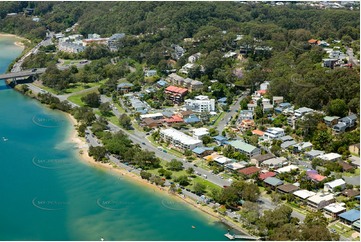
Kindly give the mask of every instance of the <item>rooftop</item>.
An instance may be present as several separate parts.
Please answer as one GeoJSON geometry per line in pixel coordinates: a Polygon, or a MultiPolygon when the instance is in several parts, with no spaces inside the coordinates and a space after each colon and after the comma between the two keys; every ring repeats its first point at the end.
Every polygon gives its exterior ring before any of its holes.
{"type": "Polygon", "coordinates": [[[290,172],[290,171],[299,169],[299,167],[295,165],[290,165],[288,166],[287,166],[280,168],[275,171],[278,173],[285,173],[290,172]]]}
{"type": "Polygon", "coordinates": [[[329,186],[331,188],[333,188],[344,185],[346,184],[344,180],[342,179],[338,179],[334,180],[335,181],[325,183],[325,187],[326,185],[329,186]]]}
{"type": "Polygon", "coordinates": [[[313,203],[318,204],[323,201],[329,201],[333,199],[334,199],[334,195],[332,194],[327,194],[319,193],[313,196],[308,198],[309,201],[313,203]]]}
{"type": "Polygon", "coordinates": [[[257,155],[252,157],[252,159],[254,159],[258,161],[258,162],[262,162],[264,161],[272,158],[275,157],[273,154],[269,153],[262,155],[257,155]]]}
{"type": "Polygon", "coordinates": [[[263,173],[259,174],[259,178],[260,180],[264,180],[269,177],[273,177],[277,174],[274,172],[265,172],[267,173],[263,173]]]}
{"type": "Polygon", "coordinates": [[[276,186],[282,185],[283,183],[284,182],[279,179],[274,177],[269,177],[264,180],[265,183],[275,187],[276,186]]]}
{"type": "Polygon", "coordinates": [[[249,167],[239,170],[239,172],[245,175],[251,175],[256,173],[260,171],[260,168],[254,167],[256,166],[252,166],[250,167],[249,167]]]}
{"type": "Polygon", "coordinates": [[[296,186],[292,184],[286,184],[282,185],[276,188],[279,190],[287,193],[291,193],[295,191],[299,190],[299,187],[296,186]]]}
{"type": "Polygon", "coordinates": [[[329,211],[329,212],[334,213],[336,214],[346,210],[345,205],[344,203],[334,203],[330,204],[325,207],[324,206],[324,210],[329,211]]]}
{"type": "Polygon", "coordinates": [[[230,141],[229,144],[237,149],[242,150],[248,153],[250,153],[256,149],[258,148],[254,146],[246,143],[242,141],[238,140],[234,141],[230,141]]]}
{"type": "Polygon", "coordinates": [[[274,157],[276,158],[272,158],[264,161],[262,164],[267,165],[273,165],[284,164],[282,163],[287,161],[288,160],[284,157],[274,157]]]}
{"type": "Polygon", "coordinates": [[[303,199],[305,199],[312,196],[316,195],[316,193],[311,191],[305,190],[299,190],[297,191],[296,191],[293,193],[294,195],[303,199]]]}
{"type": "Polygon", "coordinates": [[[346,212],[340,214],[339,217],[351,222],[353,222],[360,219],[360,211],[355,209],[351,209],[353,210],[350,210],[346,212]]]}
{"type": "Polygon", "coordinates": [[[238,170],[243,168],[246,166],[243,164],[234,162],[232,163],[226,164],[225,167],[226,167],[233,170],[238,170]]]}
{"type": "Polygon", "coordinates": [[[188,145],[202,144],[202,141],[196,139],[183,133],[183,132],[177,130],[173,128],[170,128],[166,129],[162,129],[160,132],[168,136],[172,137],[173,140],[176,140],[183,144],[188,145]]]}
{"type": "Polygon", "coordinates": [[[170,86],[168,87],[164,90],[177,93],[181,94],[185,94],[188,90],[185,88],[178,87],[174,86],[170,86]]]}
{"type": "Polygon", "coordinates": [[[328,161],[338,159],[342,157],[342,156],[336,153],[327,153],[329,154],[325,154],[318,157],[319,158],[323,160],[327,160],[328,161]]]}

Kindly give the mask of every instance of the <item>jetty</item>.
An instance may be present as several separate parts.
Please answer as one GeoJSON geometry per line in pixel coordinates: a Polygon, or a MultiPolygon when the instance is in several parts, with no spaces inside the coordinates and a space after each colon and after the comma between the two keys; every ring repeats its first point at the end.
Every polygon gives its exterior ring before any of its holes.
{"type": "Polygon", "coordinates": [[[258,241],[262,239],[260,238],[258,238],[246,235],[235,235],[235,234],[233,235],[229,233],[226,233],[225,236],[226,237],[231,240],[253,240],[258,241]]]}

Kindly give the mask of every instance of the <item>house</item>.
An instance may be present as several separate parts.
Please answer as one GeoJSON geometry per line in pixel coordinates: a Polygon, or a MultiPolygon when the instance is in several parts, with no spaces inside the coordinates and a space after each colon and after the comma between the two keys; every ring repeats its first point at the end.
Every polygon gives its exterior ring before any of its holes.
{"type": "Polygon", "coordinates": [[[247,130],[251,129],[255,127],[255,123],[254,120],[251,120],[245,119],[243,120],[242,120],[240,124],[239,123],[238,128],[240,128],[242,130],[247,130]]]}
{"type": "Polygon", "coordinates": [[[59,51],[61,51],[71,53],[79,53],[84,51],[85,49],[85,47],[83,45],[70,42],[60,42],[58,46],[59,51]]]}
{"type": "Polygon", "coordinates": [[[296,110],[294,110],[294,115],[298,118],[299,118],[305,115],[306,114],[313,112],[315,110],[306,107],[302,107],[296,110]]]}
{"type": "Polygon", "coordinates": [[[248,110],[254,112],[254,111],[257,106],[257,104],[255,103],[251,103],[247,104],[247,106],[248,110]]]}
{"type": "Polygon", "coordinates": [[[189,91],[185,88],[178,87],[174,86],[170,86],[166,88],[164,92],[167,97],[175,103],[178,104],[182,102],[184,97],[188,92],[189,91]]]}
{"type": "Polygon", "coordinates": [[[196,65],[192,63],[185,63],[187,64],[183,65],[179,71],[181,72],[179,73],[188,74],[190,70],[196,67],[196,65]]]}
{"type": "Polygon", "coordinates": [[[139,116],[141,121],[142,120],[149,118],[156,120],[164,119],[163,118],[163,114],[161,113],[154,113],[150,114],[144,114],[139,116]]]}
{"type": "Polygon", "coordinates": [[[283,167],[276,170],[276,173],[280,174],[281,173],[287,173],[292,171],[293,170],[298,170],[299,168],[298,166],[294,165],[289,165],[284,167],[283,167]]]}
{"type": "Polygon", "coordinates": [[[351,227],[355,230],[355,231],[360,232],[360,220],[355,221],[354,224],[353,222],[351,227]]]}
{"type": "Polygon", "coordinates": [[[265,173],[260,173],[259,175],[259,179],[263,181],[264,180],[269,177],[273,177],[277,175],[276,174],[275,172],[263,172],[265,173]]]}
{"type": "Polygon", "coordinates": [[[307,205],[312,208],[316,210],[319,210],[330,204],[335,202],[335,199],[333,194],[331,194],[319,193],[315,195],[308,198],[307,199],[307,205]]]}
{"type": "Polygon", "coordinates": [[[318,156],[318,158],[326,161],[337,161],[341,159],[342,157],[342,156],[336,153],[330,153],[326,154],[318,156]]]}
{"type": "Polygon", "coordinates": [[[186,99],[184,103],[187,110],[191,110],[194,112],[202,113],[203,112],[214,112],[215,110],[215,99],[209,99],[209,96],[199,95],[192,99],[186,99]]]}
{"type": "Polygon", "coordinates": [[[272,100],[273,100],[272,104],[275,106],[279,105],[279,104],[283,103],[283,96],[273,96],[272,100]]]}
{"type": "Polygon", "coordinates": [[[291,194],[296,191],[299,190],[299,187],[296,186],[292,184],[285,184],[277,187],[277,191],[282,192],[280,193],[291,194]]]}
{"type": "Polygon", "coordinates": [[[287,135],[280,137],[277,139],[283,141],[281,142],[289,141],[293,141],[294,140],[291,136],[287,135]]]}
{"type": "Polygon", "coordinates": [[[117,85],[117,91],[121,92],[122,93],[127,93],[131,90],[134,85],[132,83],[126,82],[124,82],[117,85]]]}
{"type": "Polygon", "coordinates": [[[333,126],[333,129],[336,133],[343,132],[348,128],[350,128],[354,126],[357,120],[357,116],[354,114],[352,114],[350,115],[340,119],[337,125],[333,126]]]}
{"type": "Polygon", "coordinates": [[[248,110],[242,110],[240,112],[239,119],[240,123],[241,121],[246,119],[249,120],[253,120],[253,112],[248,110]]]}
{"type": "Polygon", "coordinates": [[[189,63],[193,63],[197,61],[201,56],[201,53],[199,52],[197,53],[192,55],[188,57],[188,61],[189,63]]]}
{"type": "Polygon", "coordinates": [[[204,136],[209,135],[209,132],[207,128],[196,128],[192,130],[191,131],[191,132],[194,138],[199,139],[197,140],[201,140],[204,136]]]}
{"type": "Polygon", "coordinates": [[[192,114],[193,115],[191,115],[186,118],[184,118],[184,122],[188,124],[201,122],[201,121],[197,116],[192,114]]]}
{"type": "Polygon", "coordinates": [[[273,109],[273,105],[271,104],[264,104],[262,105],[263,109],[263,112],[271,112],[273,109]]]}
{"type": "Polygon", "coordinates": [[[270,84],[268,81],[266,81],[260,84],[260,90],[267,90],[270,84]]]}
{"type": "Polygon", "coordinates": [[[326,125],[330,127],[331,127],[337,124],[339,120],[339,117],[337,116],[326,116],[323,118],[326,125]]]}
{"type": "Polygon", "coordinates": [[[225,168],[229,169],[227,170],[235,171],[239,170],[245,167],[247,165],[243,163],[245,162],[231,162],[233,163],[229,163],[225,165],[225,168]]]}
{"type": "Polygon", "coordinates": [[[224,97],[217,100],[217,102],[221,105],[227,105],[227,99],[228,98],[224,97]]]}
{"type": "Polygon", "coordinates": [[[224,156],[217,156],[219,157],[215,157],[214,160],[216,162],[221,165],[224,165],[232,162],[232,159],[228,158],[224,156]]]}
{"type": "Polygon", "coordinates": [[[187,150],[185,149],[191,150],[195,149],[197,147],[202,147],[203,145],[202,141],[185,134],[184,133],[173,128],[169,128],[167,129],[161,129],[160,132],[160,136],[165,142],[169,142],[174,146],[183,150],[187,150]]]}
{"type": "Polygon", "coordinates": [[[273,128],[268,128],[265,132],[263,136],[263,138],[267,140],[270,139],[276,139],[281,137],[285,135],[284,129],[275,127],[271,127],[273,128]]]}
{"type": "Polygon", "coordinates": [[[318,182],[322,182],[325,178],[326,180],[326,177],[319,174],[318,173],[316,170],[308,170],[307,172],[306,170],[306,175],[308,179],[312,180],[312,181],[317,183],[318,182]]]}
{"type": "Polygon", "coordinates": [[[269,153],[262,155],[260,154],[252,157],[250,161],[251,164],[254,164],[258,167],[260,167],[263,162],[267,160],[276,157],[273,154],[269,153]]]}
{"type": "Polygon", "coordinates": [[[209,147],[197,147],[191,151],[196,154],[199,157],[203,157],[211,154],[212,152],[213,154],[213,148],[209,147]]]}
{"type": "Polygon", "coordinates": [[[317,45],[318,41],[319,40],[314,39],[310,39],[309,41],[308,39],[308,43],[312,45],[317,45]]]}
{"type": "Polygon", "coordinates": [[[147,113],[148,105],[140,100],[136,97],[131,97],[130,96],[129,101],[132,107],[135,112],[146,113],[147,113]]]}
{"type": "Polygon", "coordinates": [[[342,166],[343,171],[346,172],[354,169],[354,167],[348,163],[346,162],[341,161],[337,162],[342,166]]]}
{"type": "Polygon", "coordinates": [[[323,209],[325,213],[333,217],[334,218],[338,217],[336,216],[346,211],[345,204],[343,203],[333,203],[324,207],[323,209]]]}
{"type": "Polygon", "coordinates": [[[182,47],[178,45],[172,44],[171,46],[174,50],[174,52],[172,54],[172,59],[173,57],[176,61],[177,60],[184,55],[185,51],[182,47]]]}
{"type": "Polygon", "coordinates": [[[274,158],[273,158],[263,161],[260,166],[263,168],[268,169],[276,169],[282,167],[284,166],[282,165],[288,164],[287,159],[284,157],[276,157],[274,158]]]}
{"type": "Polygon", "coordinates": [[[341,221],[346,224],[350,225],[360,219],[360,211],[355,209],[353,209],[346,212],[339,214],[338,216],[340,220],[341,221]]]}
{"type": "Polygon", "coordinates": [[[306,199],[315,195],[316,195],[316,193],[311,191],[305,190],[298,190],[294,192],[293,195],[302,200],[306,200],[306,199]]]}
{"type": "Polygon", "coordinates": [[[324,151],[316,150],[310,150],[312,151],[305,152],[306,157],[312,160],[313,159],[319,156],[325,155],[324,154],[325,152],[324,151]]]}
{"type": "Polygon", "coordinates": [[[264,134],[264,132],[260,130],[256,129],[257,130],[253,130],[251,131],[253,135],[256,135],[262,137],[264,134]]]}
{"type": "Polygon", "coordinates": [[[169,82],[174,85],[181,86],[183,86],[184,82],[184,78],[174,73],[173,73],[169,75],[167,75],[169,76],[165,79],[169,82]]]}
{"type": "Polygon", "coordinates": [[[341,133],[346,131],[347,127],[347,125],[341,122],[333,126],[333,128],[332,128],[335,133],[341,133]]]}
{"type": "Polygon", "coordinates": [[[229,144],[230,145],[234,147],[234,148],[242,153],[246,154],[249,158],[250,157],[257,155],[261,153],[261,150],[258,148],[252,145],[251,145],[239,140],[235,140],[237,141],[230,141],[229,144]]]}
{"type": "Polygon", "coordinates": [[[188,78],[184,79],[184,81],[183,86],[187,88],[189,91],[190,92],[197,91],[201,91],[203,88],[203,83],[200,81],[195,80],[188,78]]]}
{"type": "Polygon", "coordinates": [[[185,121],[182,118],[177,115],[173,115],[173,116],[169,118],[165,118],[164,121],[167,125],[171,125],[179,123],[183,123],[185,121]]]}
{"type": "Polygon", "coordinates": [[[157,75],[157,71],[155,70],[148,70],[144,72],[144,76],[147,77],[151,77],[157,75]]]}
{"type": "Polygon", "coordinates": [[[292,140],[288,141],[283,142],[281,145],[280,145],[282,149],[287,149],[289,147],[293,146],[297,144],[296,141],[292,140]]]}
{"type": "Polygon", "coordinates": [[[238,172],[246,176],[251,176],[259,172],[260,170],[261,169],[254,166],[249,166],[251,167],[244,168],[240,170],[238,170],[238,172]]]}
{"type": "Polygon", "coordinates": [[[150,128],[155,128],[161,126],[163,124],[163,120],[155,120],[151,118],[146,118],[142,120],[141,125],[141,126],[145,127],[143,126],[150,128]]]}
{"type": "Polygon", "coordinates": [[[311,142],[301,142],[294,146],[294,150],[297,152],[301,152],[307,150],[311,150],[313,146],[311,142]]]}
{"type": "Polygon", "coordinates": [[[331,182],[328,182],[324,184],[324,189],[325,191],[334,192],[336,188],[340,188],[341,191],[345,189],[346,185],[346,182],[342,179],[337,179],[331,182]]]}
{"type": "Polygon", "coordinates": [[[118,50],[118,46],[119,40],[125,37],[125,34],[123,33],[118,33],[114,34],[110,37],[108,38],[107,43],[108,46],[111,51],[116,51],[118,50]]]}
{"type": "Polygon", "coordinates": [[[325,58],[327,59],[322,59],[323,63],[322,62],[322,67],[325,67],[333,69],[338,61],[338,59],[334,58],[325,58]]]}
{"type": "Polygon", "coordinates": [[[170,118],[175,114],[173,112],[169,110],[166,110],[162,112],[162,115],[166,118],[170,118]]]}
{"type": "Polygon", "coordinates": [[[360,143],[356,144],[354,144],[349,146],[349,149],[350,153],[357,154],[355,155],[360,155],[360,143]]]}
{"type": "Polygon", "coordinates": [[[281,185],[283,185],[283,181],[280,180],[280,179],[273,177],[269,177],[267,178],[263,181],[266,186],[271,187],[271,189],[275,190],[276,188],[277,187],[281,185]]]}
{"type": "Polygon", "coordinates": [[[157,81],[156,85],[159,89],[160,88],[168,86],[168,83],[167,82],[163,80],[159,80],[160,81],[157,81]]]}
{"type": "Polygon", "coordinates": [[[343,195],[349,198],[353,198],[357,196],[358,195],[360,195],[360,191],[359,190],[351,189],[347,189],[343,191],[342,194],[343,195]]]}
{"type": "Polygon", "coordinates": [[[227,138],[223,136],[219,135],[214,137],[213,138],[218,145],[220,146],[224,145],[227,140],[227,138]]]}

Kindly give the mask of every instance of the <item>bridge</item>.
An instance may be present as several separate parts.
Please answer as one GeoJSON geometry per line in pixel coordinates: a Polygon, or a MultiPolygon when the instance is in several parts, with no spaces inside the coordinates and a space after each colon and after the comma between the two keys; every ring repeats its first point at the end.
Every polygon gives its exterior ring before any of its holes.
{"type": "Polygon", "coordinates": [[[46,70],[46,68],[37,68],[39,69],[23,70],[25,71],[14,72],[3,74],[0,75],[0,80],[3,79],[13,79],[26,77],[38,75],[44,73],[46,70]]]}

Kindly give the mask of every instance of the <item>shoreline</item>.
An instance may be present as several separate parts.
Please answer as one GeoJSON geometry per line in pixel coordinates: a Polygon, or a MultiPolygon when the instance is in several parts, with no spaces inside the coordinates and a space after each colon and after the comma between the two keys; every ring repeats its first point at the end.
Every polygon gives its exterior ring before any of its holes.
{"type": "MultiPolygon", "coordinates": [[[[147,187],[158,193],[163,195],[167,195],[172,198],[184,204],[190,208],[195,210],[205,216],[211,219],[211,222],[220,222],[229,227],[229,225],[224,223],[222,220],[226,220],[221,215],[213,211],[213,209],[207,206],[203,206],[192,199],[183,195],[175,193],[174,194],[170,193],[168,187],[162,187],[152,184],[148,181],[143,179],[139,176],[123,168],[121,168],[116,165],[115,164],[115,168],[112,163],[105,163],[97,162],[93,157],[89,156],[88,149],[88,145],[82,137],[79,137],[76,127],[78,124],[77,120],[70,114],[66,112],[66,115],[70,121],[72,125],[68,140],[71,142],[76,144],[76,150],[78,158],[85,163],[94,167],[102,169],[106,172],[110,172],[117,175],[121,176],[131,182],[137,183],[139,185],[147,187]]],[[[233,229],[238,231],[244,234],[249,235],[249,234],[245,229],[240,227],[237,225],[233,229]]]]}
{"type": "Polygon", "coordinates": [[[14,45],[18,47],[21,47],[25,49],[25,45],[22,41],[26,41],[30,43],[31,43],[31,41],[25,38],[14,34],[2,33],[0,31],[0,38],[3,37],[11,37],[21,40],[21,41],[17,41],[19,40],[14,41],[14,45]]]}

